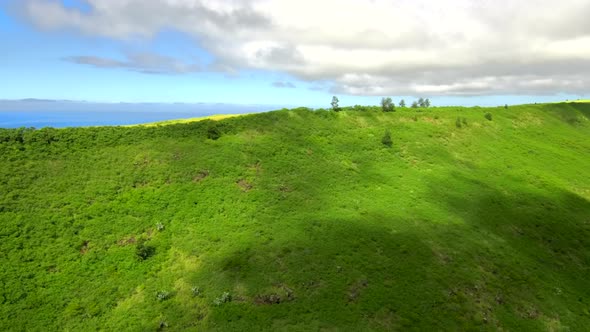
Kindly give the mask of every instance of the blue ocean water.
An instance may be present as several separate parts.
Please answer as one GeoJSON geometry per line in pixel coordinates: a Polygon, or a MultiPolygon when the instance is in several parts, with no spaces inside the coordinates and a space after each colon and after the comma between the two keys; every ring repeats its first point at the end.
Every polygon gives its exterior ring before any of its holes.
{"type": "Polygon", "coordinates": [[[0,100],[0,128],[8,128],[31,127],[37,128],[50,127],[58,128],[88,126],[106,126],[138,124],[170,120],[200,117],[217,114],[238,114],[263,112],[282,108],[282,106],[272,105],[252,105],[217,103],[100,103],[77,101],[45,100],[34,99],[14,100],[0,100]]]}
{"type": "Polygon", "coordinates": [[[60,128],[67,127],[96,126],[129,125],[177,119],[199,117],[211,114],[203,113],[171,112],[123,112],[101,111],[82,111],[78,112],[74,111],[0,111],[0,128],[8,128],[31,127],[39,128],[48,127],[60,128]]]}

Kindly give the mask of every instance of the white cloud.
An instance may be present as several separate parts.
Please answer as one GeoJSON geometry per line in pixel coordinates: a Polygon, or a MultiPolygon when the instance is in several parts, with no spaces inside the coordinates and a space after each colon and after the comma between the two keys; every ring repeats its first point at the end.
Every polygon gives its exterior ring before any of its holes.
{"type": "Polygon", "coordinates": [[[586,17],[590,10],[590,2],[586,0],[571,0],[558,2],[553,0],[456,0],[452,1],[420,0],[152,0],[86,0],[92,10],[88,13],[65,7],[57,1],[23,0],[20,5],[23,12],[32,22],[45,29],[65,28],[78,30],[86,34],[105,36],[124,40],[130,38],[149,38],[164,28],[173,28],[193,36],[216,57],[216,65],[229,72],[249,68],[283,72],[311,82],[331,82],[333,92],[363,95],[399,95],[403,94],[454,95],[580,93],[590,90],[590,21],[586,17]]]}

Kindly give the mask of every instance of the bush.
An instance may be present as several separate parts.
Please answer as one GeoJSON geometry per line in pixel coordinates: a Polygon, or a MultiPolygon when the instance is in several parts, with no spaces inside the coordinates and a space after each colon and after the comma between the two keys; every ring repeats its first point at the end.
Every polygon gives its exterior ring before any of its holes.
{"type": "Polygon", "coordinates": [[[487,120],[492,121],[492,117],[493,118],[491,113],[487,112],[484,116],[487,120]]]}
{"type": "Polygon", "coordinates": [[[136,255],[138,259],[142,261],[147,259],[155,254],[155,250],[154,246],[146,245],[145,240],[139,240],[136,247],[136,255]]]}
{"type": "Polygon", "coordinates": [[[212,140],[216,140],[220,138],[221,137],[221,133],[217,126],[214,124],[210,124],[207,130],[207,138],[212,140]]]}
{"type": "Polygon", "coordinates": [[[194,286],[192,288],[191,286],[191,291],[192,295],[196,297],[201,295],[202,294],[202,290],[198,287],[194,286]]]}
{"type": "Polygon", "coordinates": [[[387,130],[384,135],[381,141],[382,143],[383,144],[388,147],[392,147],[392,141],[391,134],[389,130],[387,130]]]}
{"type": "Polygon", "coordinates": [[[456,120],[455,124],[457,128],[461,128],[462,126],[462,122],[460,117],[457,117],[456,120]]]}
{"type": "Polygon", "coordinates": [[[464,116],[461,120],[462,124],[466,126],[468,123],[466,118],[464,116]]]}
{"type": "Polygon", "coordinates": [[[222,295],[214,300],[213,303],[218,306],[225,303],[231,302],[232,298],[232,296],[228,293],[230,292],[224,292],[222,295]]]}
{"type": "Polygon", "coordinates": [[[156,293],[156,297],[158,301],[164,301],[172,297],[172,293],[165,291],[159,291],[156,293]]]}

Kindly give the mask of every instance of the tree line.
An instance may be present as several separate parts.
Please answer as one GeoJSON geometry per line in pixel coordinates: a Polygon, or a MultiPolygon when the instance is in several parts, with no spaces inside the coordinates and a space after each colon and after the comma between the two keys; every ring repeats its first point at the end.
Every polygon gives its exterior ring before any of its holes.
{"type": "MultiPolygon", "coordinates": [[[[383,112],[395,112],[396,106],[391,97],[382,97],[380,105],[383,112]]],[[[410,108],[427,108],[431,107],[431,103],[429,98],[423,98],[421,97],[417,100],[412,102],[410,108]]],[[[339,100],[337,96],[333,96],[331,104],[332,111],[338,112],[343,109],[339,106],[339,100]]],[[[406,108],[407,106],[406,101],[402,98],[398,104],[400,108],[406,108]]],[[[353,108],[359,108],[358,105],[353,108]]]]}

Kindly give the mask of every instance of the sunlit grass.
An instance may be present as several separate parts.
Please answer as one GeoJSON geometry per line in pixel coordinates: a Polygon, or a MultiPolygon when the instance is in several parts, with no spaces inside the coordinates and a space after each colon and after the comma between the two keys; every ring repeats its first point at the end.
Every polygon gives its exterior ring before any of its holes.
{"type": "Polygon", "coordinates": [[[147,127],[156,126],[170,125],[177,124],[182,124],[200,121],[207,120],[219,121],[220,120],[247,115],[245,114],[216,114],[218,115],[213,115],[201,117],[182,119],[169,120],[150,123],[140,124],[134,125],[130,125],[127,127],[139,126],[143,126],[147,127]]]}

